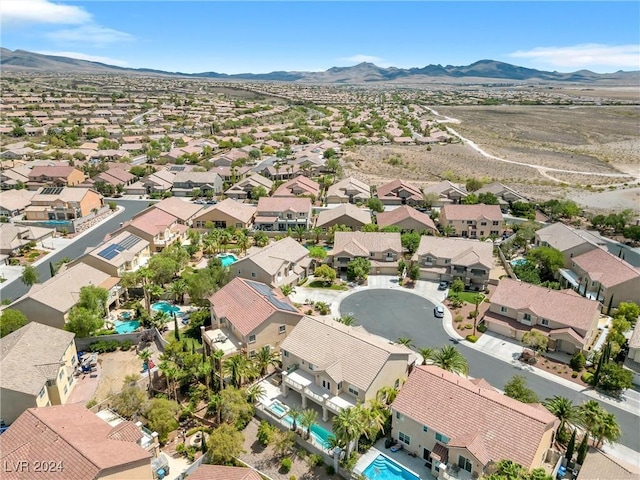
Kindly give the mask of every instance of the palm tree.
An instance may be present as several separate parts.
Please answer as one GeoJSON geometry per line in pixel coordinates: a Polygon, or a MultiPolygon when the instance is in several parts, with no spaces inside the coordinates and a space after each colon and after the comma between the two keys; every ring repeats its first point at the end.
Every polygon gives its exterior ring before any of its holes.
{"type": "Polygon", "coordinates": [[[445,370],[458,374],[468,375],[469,369],[467,361],[461,353],[453,346],[444,346],[434,353],[433,358],[433,364],[445,370]]]}
{"type": "Polygon", "coordinates": [[[240,388],[243,382],[244,377],[247,372],[248,361],[247,357],[241,354],[237,354],[230,357],[223,363],[223,367],[226,371],[227,375],[231,378],[231,383],[235,388],[240,388]]]}
{"type": "Polygon", "coordinates": [[[572,425],[578,423],[579,417],[579,412],[577,407],[573,405],[572,401],[565,397],[557,396],[547,399],[542,403],[549,411],[559,419],[560,423],[557,430],[559,439],[564,434],[567,424],[572,425]]]}
{"type": "Polygon", "coordinates": [[[411,339],[407,337],[399,337],[396,341],[397,344],[403,345],[407,347],[411,347],[412,345],[412,339],[411,339]]]}
{"type": "Polygon", "coordinates": [[[605,410],[603,410],[595,429],[593,432],[596,442],[596,447],[600,448],[605,441],[612,443],[619,439],[622,433],[620,427],[617,423],[615,415],[605,410]]]}
{"type": "Polygon", "coordinates": [[[364,433],[365,436],[370,439],[376,437],[379,431],[383,431],[386,419],[386,417],[383,412],[385,411],[384,406],[379,402],[373,401],[368,408],[362,405],[358,406],[363,423],[364,433]]]}
{"type": "Polygon", "coordinates": [[[297,422],[301,419],[303,412],[299,407],[290,407],[288,414],[291,418],[292,422],[292,425],[291,430],[295,432],[297,429],[297,422]]]}
{"type": "Polygon", "coordinates": [[[266,390],[264,386],[258,383],[256,383],[247,389],[247,400],[249,403],[254,404],[262,398],[266,396],[266,390]]]}
{"type": "Polygon", "coordinates": [[[317,417],[317,412],[312,409],[304,409],[300,417],[300,423],[303,428],[306,428],[306,438],[308,439],[310,436],[310,429],[316,421],[317,417]]]}
{"type": "Polygon", "coordinates": [[[173,397],[177,402],[177,380],[179,376],[179,371],[176,365],[173,362],[165,361],[159,364],[159,368],[164,374],[167,380],[169,390],[173,393],[173,397]]]}
{"type": "Polygon", "coordinates": [[[143,360],[143,364],[147,367],[146,368],[148,375],[149,382],[148,383],[148,389],[150,392],[151,388],[151,372],[149,366],[149,365],[151,358],[151,352],[146,349],[138,353],[139,358],[143,360]]]}
{"type": "Polygon", "coordinates": [[[218,392],[224,389],[223,365],[223,360],[224,355],[224,350],[214,350],[211,354],[212,361],[214,361],[218,371],[217,376],[218,374],[218,379],[217,390],[218,392]]]}
{"type": "Polygon", "coordinates": [[[422,357],[423,358],[422,365],[426,365],[429,361],[433,361],[434,356],[436,352],[436,350],[435,349],[426,347],[427,348],[421,348],[418,352],[422,357]]]}
{"type": "Polygon", "coordinates": [[[295,228],[295,234],[298,239],[299,242],[302,243],[304,239],[305,233],[306,235],[307,229],[302,225],[297,225],[295,228]]]}
{"type": "Polygon", "coordinates": [[[198,366],[198,372],[199,376],[204,376],[206,389],[209,390],[209,385],[210,375],[213,369],[213,367],[211,363],[206,361],[202,361],[198,366]]]}
{"type": "MultiPolygon", "coordinates": [[[[333,430],[337,437],[341,439],[346,446],[346,458],[348,458],[351,450],[351,446],[352,442],[357,440],[364,431],[364,427],[359,409],[355,407],[344,408],[338,415],[333,418],[333,430]]],[[[357,443],[355,447],[357,450],[357,443]]]]}
{"type": "Polygon", "coordinates": [[[314,236],[316,246],[319,243],[321,234],[323,233],[323,231],[321,227],[315,227],[311,230],[314,236]]]}
{"type": "Polygon", "coordinates": [[[175,302],[180,303],[184,303],[184,296],[187,290],[186,280],[182,279],[178,279],[173,282],[168,286],[167,291],[173,295],[175,302]]]}
{"type": "Polygon", "coordinates": [[[280,290],[282,291],[283,295],[288,296],[296,292],[296,290],[294,286],[287,284],[280,286],[280,290]]]}
{"type": "Polygon", "coordinates": [[[603,409],[597,401],[593,400],[590,400],[580,405],[578,409],[580,416],[580,424],[586,431],[587,435],[591,436],[595,439],[594,433],[597,429],[602,417],[603,409]]]}
{"type": "Polygon", "coordinates": [[[248,237],[243,233],[242,232],[236,236],[236,244],[242,253],[243,254],[245,254],[250,245],[250,241],[248,237]]]}
{"type": "Polygon", "coordinates": [[[277,366],[278,357],[276,353],[272,351],[270,345],[265,345],[258,350],[253,358],[253,360],[261,376],[267,375],[269,365],[270,366],[277,366]]]}
{"type": "Polygon", "coordinates": [[[356,322],[356,317],[352,314],[348,314],[346,315],[339,317],[341,318],[336,319],[336,321],[343,324],[347,326],[354,326],[356,322]]]}
{"type": "Polygon", "coordinates": [[[398,389],[390,386],[386,386],[379,389],[376,394],[376,399],[381,402],[388,406],[394,401],[398,393],[398,389]]]}

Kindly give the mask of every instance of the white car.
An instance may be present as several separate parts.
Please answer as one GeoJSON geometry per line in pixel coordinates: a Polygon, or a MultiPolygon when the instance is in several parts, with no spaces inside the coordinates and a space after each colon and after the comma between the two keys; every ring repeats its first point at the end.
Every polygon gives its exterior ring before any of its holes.
{"type": "Polygon", "coordinates": [[[436,306],[434,309],[434,316],[437,318],[443,318],[444,316],[444,307],[442,306],[436,306]]]}

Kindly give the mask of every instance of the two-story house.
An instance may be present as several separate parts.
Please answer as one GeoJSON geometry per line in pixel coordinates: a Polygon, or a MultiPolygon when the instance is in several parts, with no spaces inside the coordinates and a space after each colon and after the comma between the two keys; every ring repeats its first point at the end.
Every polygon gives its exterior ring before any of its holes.
{"type": "Polygon", "coordinates": [[[233,227],[237,229],[246,229],[251,228],[257,209],[254,205],[245,204],[229,198],[224,200],[199,212],[193,219],[193,226],[197,229],[201,230],[206,228],[206,224],[210,222],[217,228],[223,228],[233,227]]]}
{"type": "Polygon", "coordinates": [[[26,220],[40,221],[53,220],[72,220],[84,217],[97,210],[101,209],[104,205],[104,198],[97,192],[88,188],[47,187],[38,190],[31,200],[31,205],[25,209],[25,216],[26,220]]]}
{"type": "Polygon", "coordinates": [[[536,247],[545,246],[554,248],[560,251],[563,255],[566,268],[571,268],[573,256],[574,257],[598,248],[606,248],[606,243],[601,239],[587,231],[573,228],[558,222],[542,228],[535,232],[535,238],[534,242],[536,247]]]}
{"type": "Polygon", "coordinates": [[[120,279],[84,263],[79,263],[60,271],[54,276],[42,283],[35,283],[26,294],[12,303],[9,308],[21,311],[29,321],[41,323],[55,328],[64,329],[69,311],[78,303],[81,288],[88,285],[104,288],[109,292],[107,303],[107,309],[120,306],[120,298],[124,291],[119,285],[120,279]]]}
{"type": "Polygon", "coordinates": [[[72,166],[62,165],[54,166],[36,166],[29,172],[28,181],[26,185],[29,190],[37,190],[43,187],[72,187],[83,182],[85,178],[84,173],[72,166]]]}
{"type": "Polygon", "coordinates": [[[313,201],[318,198],[320,191],[320,185],[316,182],[304,176],[297,176],[285,182],[278,187],[273,194],[274,197],[308,196],[313,201]]]}
{"type": "Polygon", "coordinates": [[[326,199],[326,204],[353,203],[351,204],[362,203],[366,203],[371,196],[369,185],[353,177],[348,177],[330,186],[327,190],[326,199]]]}
{"type": "Polygon", "coordinates": [[[36,192],[34,192],[24,189],[17,190],[13,189],[0,192],[0,217],[6,217],[11,218],[23,214],[25,210],[31,203],[32,198],[36,192]]]}
{"type": "Polygon", "coordinates": [[[445,180],[436,184],[427,186],[428,187],[423,188],[423,192],[424,196],[434,197],[435,201],[430,205],[433,207],[440,208],[448,204],[460,204],[468,195],[468,193],[464,187],[456,185],[449,181],[445,180]]]}
{"type": "Polygon", "coordinates": [[[251,357],[262,347],[269,346],[273,351],[278,351],[282,342],[302,318],[302,314],[282,292],[263,283],[236,277],[209,298],[211,314],[211,327],[202,333],[203,343],[208,346],[209,351],[221,349],[227,353],[244,352],[251,357]],[[230,342],[232,348],[226,348],[230,342]]]}
{"type": "Polygon", "coordinates": [[[504,218],[499,205],[486,205],[482,204],[468,205],[449,204],[443,206],[440,211],[439,222],[441,229],[446,230],[450,230],[449,236],[460,236],[466,238],[474,238],[483,239],[492,236],[498,237],[502,235],[504,231],[504,218]]]}
{"type": "Polygon", "coordinates": [[[308,249],[291,237],[286,237],[262,248],[253,247],[248,250],[246,257],[242,258],[232,265],[229,272],[232,278],[239,277],[264,283],[272,287],[281,287],[285,285],[296,285],[299,281],[308,276],[311,262],[308,249]]]}
{"type": "Polygon", "coordinates": [[[493,193],[497,198],[501,209],[506,212],[506,211],[510,205],[516,202],[528,202],[528,199],[523,195],[512,188],[499,182],[493,182],[493,183],[485,185],[475,192],[478,195],[484,193],[493,193]]]}
{"type": "Polygon", "coordinates": [[[390,343],[380,337],[371,334],[362,327],[347,326],[330,319],[319,319],[305,316],[287,337],[281,345],[283,377],[282,393],[285,398],[292,390],[301,395],[302,408],[306,408],[308,400],[322,407],[322,421],[328,421],[330,413],[335,415],[344,409],[375,399],[379,390],[384,387],[399,387],[409,374],[416,360],[415,354],[408,348],[402,345],[390,343]]]}
{"type": "Polygon", "coordinates": [[[189,226],[193,225],[193,220],[200,212],[204,210],[204,205],[194,203],[175,197],[169,197],[153,205],[153,208],[161,210],[172,215],[178,219],[178,223],[189,226]]]}
{"type": "Polygon", "coordinates": [[[410,205],[414,206],[422,204],[423,200],[423,196],[421,190],[416,186],[402,180],[396,180],[377,187],[375,196],[385,205],[410,205]]]}
{"type": "Polygon", "coordinates": [[[408,451],[422,458],[429,473],[438,478],[449,478],[444,475],[449,473],[455,478],[477,478],[483,476],[486,465],[503,460],[510,460],[530,469],[541,467],[554,442],[554,434],[559,420],[541,405],[525,404],[500,393],[483,379],[467,379],[432,365],[415,367],[391,406],[392,422],[392,436],[408,451]]]}
{"type": "Polygon", "coordinates": [[[394,226],[400,228],[402,232],[427,232],[434,235],[438,235],[438,230],[430,216],[415,209],[407,205],[402,205],[392,210],[384,211],[376,214],[376,221],[380,229],[389,226],[394,226]]]}
{"type": "Polygon", "coordinates": [[[420,269],[420,277],[427,280],[452,282],[457,277],[464,282],[466,289],[473,290],[484,290],[488,284],[490,272],[494,264],[492,243],[460,238],[453,238],[426,236],[422,236],[418,249],[412,258],[413,262],[418,262],[420,269]]]}
{"type": "Polygon", "coordinates": [[[147,263],[151,255],[151,251],[149,242],[137,236],[126,231],[124,231],[83,255],[69,265],[72,266],[78,263],[84,263],[93,267],[113,277],[121,277],[126,273],[136,271],[147,263]]]}
{"type": "MultiPolygon", "coordinates": [[[[166,169],[162,169],[155,172],[142,181],[140,185],[145,188],[147,193],[160,192],[169,192],[173,187],[176,174],[166,169]]],[[[134,191],[139,191],[140,187],[137,182],[125,188],[125,192],[132,195],[134,191]]]]}
{"type": "Polygon", "coordinates": [[[73,333],[32,321],[26,325],[2,338],[0,344],[2,351],[0,358],[0,389],[2,400],[0,404],[0,418],[10,425],[28,408],[65,404],[75,384],[73,375],[77,360],[77,356],[73,333]]]}
{"type": "Polygon", "coordinates": [[[357,232],[335,232],[333,249],[328,252],[328,262],[339,272],[345,272],[349,263],[356,258],[367,258],[371,263],[371,274],[397,274],[398,261],[402,256],[401,234],[397,232],[357,232]]]}
{"type": "Polygon", "coordinates": [[[548,350],[563,352],[572,355],[578,351],[589,352],[597,333],[601,307],[599,302],[582,297],[572,290],[554,290],[506,278],[501,280],[492,297],[490,306],[482,320],[488,329],[502,335],[520,340],[525,333],[531,330],[536,330],[549,337],[548,350]]]}
{"type": "Polygon", "coordinates": [[[127,222],[118,230],[111,235],[117,235],[124,231],[131,233],[149,242],[152,253],[162,251],[165,247],[175,243],[181,243],[185,241],[188,228],[186,225],[180,224],[178,218],[166,212],[152,207],[127,222]]]}
{"type": "Polygon", "coordinates": [[[244,200],[246,199],[251,200],[253,195],[254,189],[263,188],[267,193],[271,192],[273,185],[273,181],[255,172],[254,174],[239,181],[225,191],[225,195],[229,198],[237,200],[244,200]]]}
{"type": "Polygon", "coordinates": [[[172,191],[175,196],[184,197],[193,195],[193,191],[197,189],[203,196],[208,194],[215,195],[223,192],[223,182],[220,176],[215,172],[206,172],[184,171],[176,173],[173,183],[173,187],[172,191]]]}
{"type": "Polygon", "coordinates": [[[311,200],[306,197],[261,197],[258,202],[256,216],[254,222],[256,230],[275,231],[280,231],[285,232],[289,229],[294,229],[299,226],[308,229],[310,224],[312,213],[312,207],[311,200]]]}
{"type": "Polygon", "coordinates": [[[317,216],[315,226],[321,228],[326,231],[333,226],[340,225],[344,225],[354,230],[359,230],[365,225],[372,222],[370,209],[361,208],[348,203],[338,205],[338,206],[320,211],[317,216]]]}

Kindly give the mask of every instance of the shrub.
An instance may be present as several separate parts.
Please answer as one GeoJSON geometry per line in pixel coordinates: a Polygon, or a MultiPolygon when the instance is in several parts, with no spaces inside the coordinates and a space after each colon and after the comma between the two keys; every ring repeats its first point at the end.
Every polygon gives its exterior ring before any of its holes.
{"type": "Polygon", "coordinates": [[[584,355],[581,351],[579,351],[572,357],[570,361],[570,365],[573,370],[578,372],[582,370],[584,367],[586,363],[586,359],[584,355]]]}
{"type": "Polygon", "coordinates": [[[576,371],[574,371],[571,376],[573,378],[577,378],[579,373],[576,371]]]}
{"type": "Polygon", "coordinates": [[[331,476],[335,474],[335,470],[333,466],[331,465],[327,465],[325,469],[326,474],[329,476],[331,476]]]}
{"type": "Polygon", "coordinates": [[[291,469],[292,465],[292,461],[290,457],[286,457],[282,459],[281,464],[281,471],[284,473],[288,473],[291,469]]]}
{"type": "Polygon", "coordinates": [[[175,447],[176,453],[183,454],[185,453],[186,449],[186,447],[184,443],[180,443],[175,447]]]}
{"type": "Polygon", "coordinates": [[[463,321],[463,316],[459,314],[457,314],[454,319],[455,324],[456,323],[459,323],[463,321]]]}
{"type": "Polygon", "coordinates": [[[322,456],[318,454],[310,454],[307,460],[308,464],[310,467],[314,467],[322,465],[324,462],[324,460],[322,456]]]}
{"type": "Polygon", "coordinates": [[[132,347],[133,343],[131,340],[124,340],[120,345],[120,349],[123,351],[127,351],[132,347]]]}
{"type": "Polygon", "coordinates": [[[588,372],[584,372],[580,377],[583,382],[587,384],[591,385],[593,380],[594,375],[592,373],[588,372]]]}
{"type": "Polygon", "coordinates": [[[97,404],[97,400],[95,399],[96,398],[92,399],[85,405],[88,410],[97,404]]]}
{"type": "Polygon", "coordinates": [[[261,445],[266,447],[270,442],[273,436],[274,431],[274,427],[267,422],[262,420],[259,425],[257,433],[257,438],[261,445]]]}
{"type": "Polygon", "coordinates": [[[198,426],[200,427],[195,427],[191,429],[186,432],[185,436],[188,437],[200,431],[207,433],[211,433],[211,428],[204,426],[198,426]]]}
{"type": "Polygon", "coordinates": [[[477,336],[473,335],[468,335],[464,338],[468,341],[472,343],[478,342],[476,341],[478,340],[477,336]]]}
{"type": "Polygon", "coordinates": [[[289,478],[289,480],[297,480],[297,477],[295,475],[291,475],[289,478]]]}
{"type": "Polygon", "coordinates": [[[473,325],[468,323],[464,325],[464,329],[472,329],[473,327],[473,325]]]}
{"type": "Polygon", "coordinates": [[[307,315],[311,315],[313,314],[313,310],[312,309],[308,309],[306,312],[307,315]]]}

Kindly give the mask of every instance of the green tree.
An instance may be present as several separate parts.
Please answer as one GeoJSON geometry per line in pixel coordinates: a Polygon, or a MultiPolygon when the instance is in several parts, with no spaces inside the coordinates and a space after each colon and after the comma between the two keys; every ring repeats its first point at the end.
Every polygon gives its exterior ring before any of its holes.
{"type": "Polygon", "coordinates": [[[223,366],[231,380],[231,384],[236,388],[240,388],[248,372],[249,362],[246,356],[242,354],[237,354],[230,357],[225,361],[223,366]]]}
{"type": "Polygon", "coordinates": [[[296,292],[296,291],[295,287],[289,284],[285,284],[281,286],[280,289],[283,295],[288,296],[296,292]]]}
{"type": "Polygon", "coordinates": [[[300,424],[306,431],[306,438],[308,439],[310,436],[310,428],[313,426],[317,419],[317,412],[312,409],[306,409],[301,412],[300,418],[300,424]]]}
{"type": "Polygon", "coordinates": [[[352,450],[351,446],[354,441],[357,443],[358,438],[364,433],[364,425],[358,408],[354,407],[349,407],[344,409],[337,415],[333,419],[333,431],[336,437],[342,441],[346,446],[346,457],[348,458],[352,450]]]}
{"type": "Polygon", "coordinates": [[[379,231],[379,227],[377,224],[373,223],[369,223],[362,226],[361,231],[366,232],[377,232],[379,231]]]}
{"type": "Polygon", "coordinates": [[[258,349],[253,359],[260,374],[262,376],[266,375],[270,366],[274,366],[275,367],[278,363],[278,355],[276,352],[272,351],[270,345],[266,345],[258,349]]]}
{"type": "Polygon", "coordinates": [[[493,205],[498,205],[499,201],[496,195],[490,192],[486,192],[478,194],[478,201],[480,204],[493,205]]]}
{"type": "Polygon", "coordinates": [[[414,344],[412,344],[412,339],[407,337],[398,337],[395,343],[402,345],[406,347],[410,347],[414,344]]]}
{"type": "Polygon", "coordinates": [[[473,178],[468,178],[465,185],[467,191],[470,192],[474,192],[478,190],[483,187],[483,183],[481,180],[473,178]]]}
{"type": "Polygon", "coordinates": [[[535,330],[532,330],[527,332],[523,335],[521,340],[524,345],[534,350],[536,353],[540,351],[546,350],[549,338],[540,332],[535,330]]]}
{"type": "Polygon", "coordinates": [[[559,268],[564,267],[564,257],[560,251],[552,247],[541,246],[530,250],[527,255],[527,260],[537,266],[541,273],[541,278],[544,280],[553,280],[559,268]]]}
{"type": "Polygon", "coordinates": [[[0,338],[5,336],[17,330],[28,323],[27,317],[20,311],[13,309],[4,309],[0,317],[0,338]]]}
{"type": "Polygon", "coordinates": [[[465,287],[465,285],[463,281],[458,277],[456,277],[453,281],[450,286],[450,290],[455,293],[459,293],[464,291],[465,287]]]}
{"type": "Polygon", "coordinates": [[[576,436],[576,429],[573,429],[572,432],[569,442],[566,449],[565,456],[568,462],[572,461],[575,448],[576,436]]]}
{"type": "Polygon", "coordinates": [[[364,257],[358,257],[348,263],[347,268],[347,274],[348,278],[353,279],[359,282],[366,280],[371,269],[371,263],[369,259],[364,257]]]}
{"type": "Polygon", "coordinates": [[[302,225],[297,225],[294,230],[295,234],[295,235],[300,243],[302,243],[307,232],[307,229],[302,225]]]}
{"type": "Polygon", "coordinates": [[[226,465],[235,466],[235,458],[239,456],[243,453],[244,436],[231,425],[227,424],[222,424],[209,435],[207,455],[205,460],[207,464],[222,465],[226,465]]]}
{"type": "Polygon", "coordinates": [[[325,259],[327,254],[325,249],[322,247],[314,246],[309,249],[309,255],[316,263],[320,263],[325,259]]]}
{"type": "Polygon", "coordinates": [[[422,203],[424,208],[426,208],[430,210],[433,206],[437,204],[439,200],[439,198],[438,194],[430,192],[426,192],[428,193],[423,193],[423,199],[422,203]]]}
{"type": "Polygon", "coordinates": [[[402,247],[407,250],[410,255],[413,255],[417,250],[419,246],[421,239],[421,235],[417,232],[412,232],[410,233],[406,233],[401,235],[401,239],[402,247]]]}
{"type": "Polygon", "coordinates": [[[127,386],[113,398],[113,408],[118,414],[126,418],[131,418],[138,414],[142,413],[145,403],[147,400],[147,394],[136,386],[127,386]]]}
{"type": "Polygon", "coordinates": [[[108,313],[107,308],[107,303],[109,296],[109,291],[104,288],[91,285],[81,287],[79,299],[77,306],[91,311],[101,318],[108,313]]]}
{"type": "Polygon", "coordinates": [[[425,365],[432,361],[436,352],[436,349],[427,347],[423,348],[421,348],[418,352],[423,359],[422,364],[423,365],[425,365]]]}
{"type": "Polygon", "coordinates": [[[337,274],[335,270],[328,265],[321,265],[314,270],[314,276],[321,278],[327,285],[331,285],[336,278],[337,274]]]}
{"type": "Polygon", "coordinates": [[[292,406],[288,412],[288,414],[291,419],[291,424],[292,422],[291,429],[293,432],[297,431],[298,423],[302,415],[302,411],[300,407],[296,406],[292,406]]]}
{"type": "Polygon", "coordinates": [[[181,410],[180,406],[176,401],[160,398],[155,398],[150,400],[145,410],[144,414],[148,421],[147,425],[149,429],[158,433],[158,438],[161,443],[165,443],[170,432],[178,429],[179,425],[176,417],[181,410]]]}
{"type": "Polygon", "coordinates": [[[578,407],[574,406],[571,400],[565,397],[559,396],[555,396],[547,399],[542,403],[551,413],[559,419],[558,433],[558,437],[562,436],[561,432],[565,431],[567,424],[572,425],[578,425],[580,420],[580,415],[578,407]]]}
{"type": "Polygon", "coordinates": [[[517,400],[524,403],[539,403],[539,398],[535,392],[527,386],[526,377],[519,375],[514,375],[505,385],[503,390],[506,396],[517,400]]]}
{"type": "Polygon", "coordinates": [[[640,317],[640,307],[636,303],[630,302],[620,302],[614,317],[623,317],[628,321],[631,326],[635,326],[638,317],[640,317]]]}
{"type": "Polygon", "coordinates": [[[633,383],[633,372],[612,362],[603,363],[600,372],[599,380],[597,385],[598,389],[613,395],[618,395],[624,390],[632,387],[633,383]]]}
{"type": "Polygon", "coordinates": [[[38,270],[34,266],[30,265],[26,265],[23,270],[21,277],[22,282],[27,286],[30,287],[36,283],[40,282],[40,274],[38,270]]]}
{"type": "Polygon", "coordinates": [[[167,255],[161,253],[151,257],[147,266],[150,272],[152,272],[152,281],[159,285],[163,285],[170,282],[179,269],[179,265],[174,259],[167,255]]]}
{"type": "Polygon", "coordinates": [[[370,210],[374,212],[379,213],[384,211],[384,206],[381,201],[381,200],[375,197],[371,197],[367,202],[367,206],[370,210]]]}
{"type": "Polygon", "coordinates": [[[148,375],[148,389],[150,392],[152,384],[152,383],[150,363],[151,359],[151,353],[148,349],[144,349],[146,350],[143,350],[138,353],[138,357],[142,360],[148,375]]]}
{"type": "Polygon", "coordinates": [[[187,291],[187,282],[183,279],[179,279],[172,282],[167,289],[167,292],[173,296],[175,302],[184,303],[184,296],[187,291]]]}
{"type": "Polygon", "coordinates": [[[254,241],[255,245],[259,247],[263,247],[267,245],[269,242],[269,238],[264,231],[256,231],[254,235],[254,241]]]}
{"type": "Polygon", "coordinates": [[[232,425],[239,430],[244,429],[254,414],[254,405],[248,402],[247,392],[243,389],[239,389],[234,387],[228,386],[220,392],[221,414],[222,421],[232,425]]]}
{"type": "Polygon", "coordinates": [[[597,447],[601,447],[604,442],[614,443],[622,436],[622,432],[616,420],[615,415],[605,410],[603,410],[596,427],[593,432],[597,447]]]}
{"type": "Polygon", "coordinates": [[[260,186],[255,186],[251,191],[251,199],[253,200],[257,200],[263,197],[264,197],[268,196],[268,192],[264,186],[258,185],[260,186]]]}
{"type": "Polygon", "coordinates": [[[588,435],[583,435],[582,441],[581,442],[578,447],[576,463],[580,465],[582,465],[583,464],[587,454],[588,450],[588,435]]]}
{"type": "Polygon", "coordinates": [[[469,205],[474,205],[479,203],[479,198],[477,194],[473,193],[469,193],[462,201],[462,204],[469,205]]]}
{"type": "Polygon", "coordinates": [[[95,331],[102,327],[103,323],[103,318],[94,311],[76,305],[76,306],[71,309],[68,316],[68,320],[64,327],[65,330],[75,333],[77,338],[85,338],[90,336],[95,331]]]}
{"type": "Polygon", "coordinates": [[[433,364],[443,369],[457,374],[468,375],[469,371],[469,367],[467,361],[461,353],[453,346],[443,346],[433,354],[433,364]]]}
{"type": "Polygon", "coordinates": [[[336,156],[336,153],[334,149],[332,148],[327,148],[323,153],[323,158],[328,159],[330,159],[336,156]]]}

